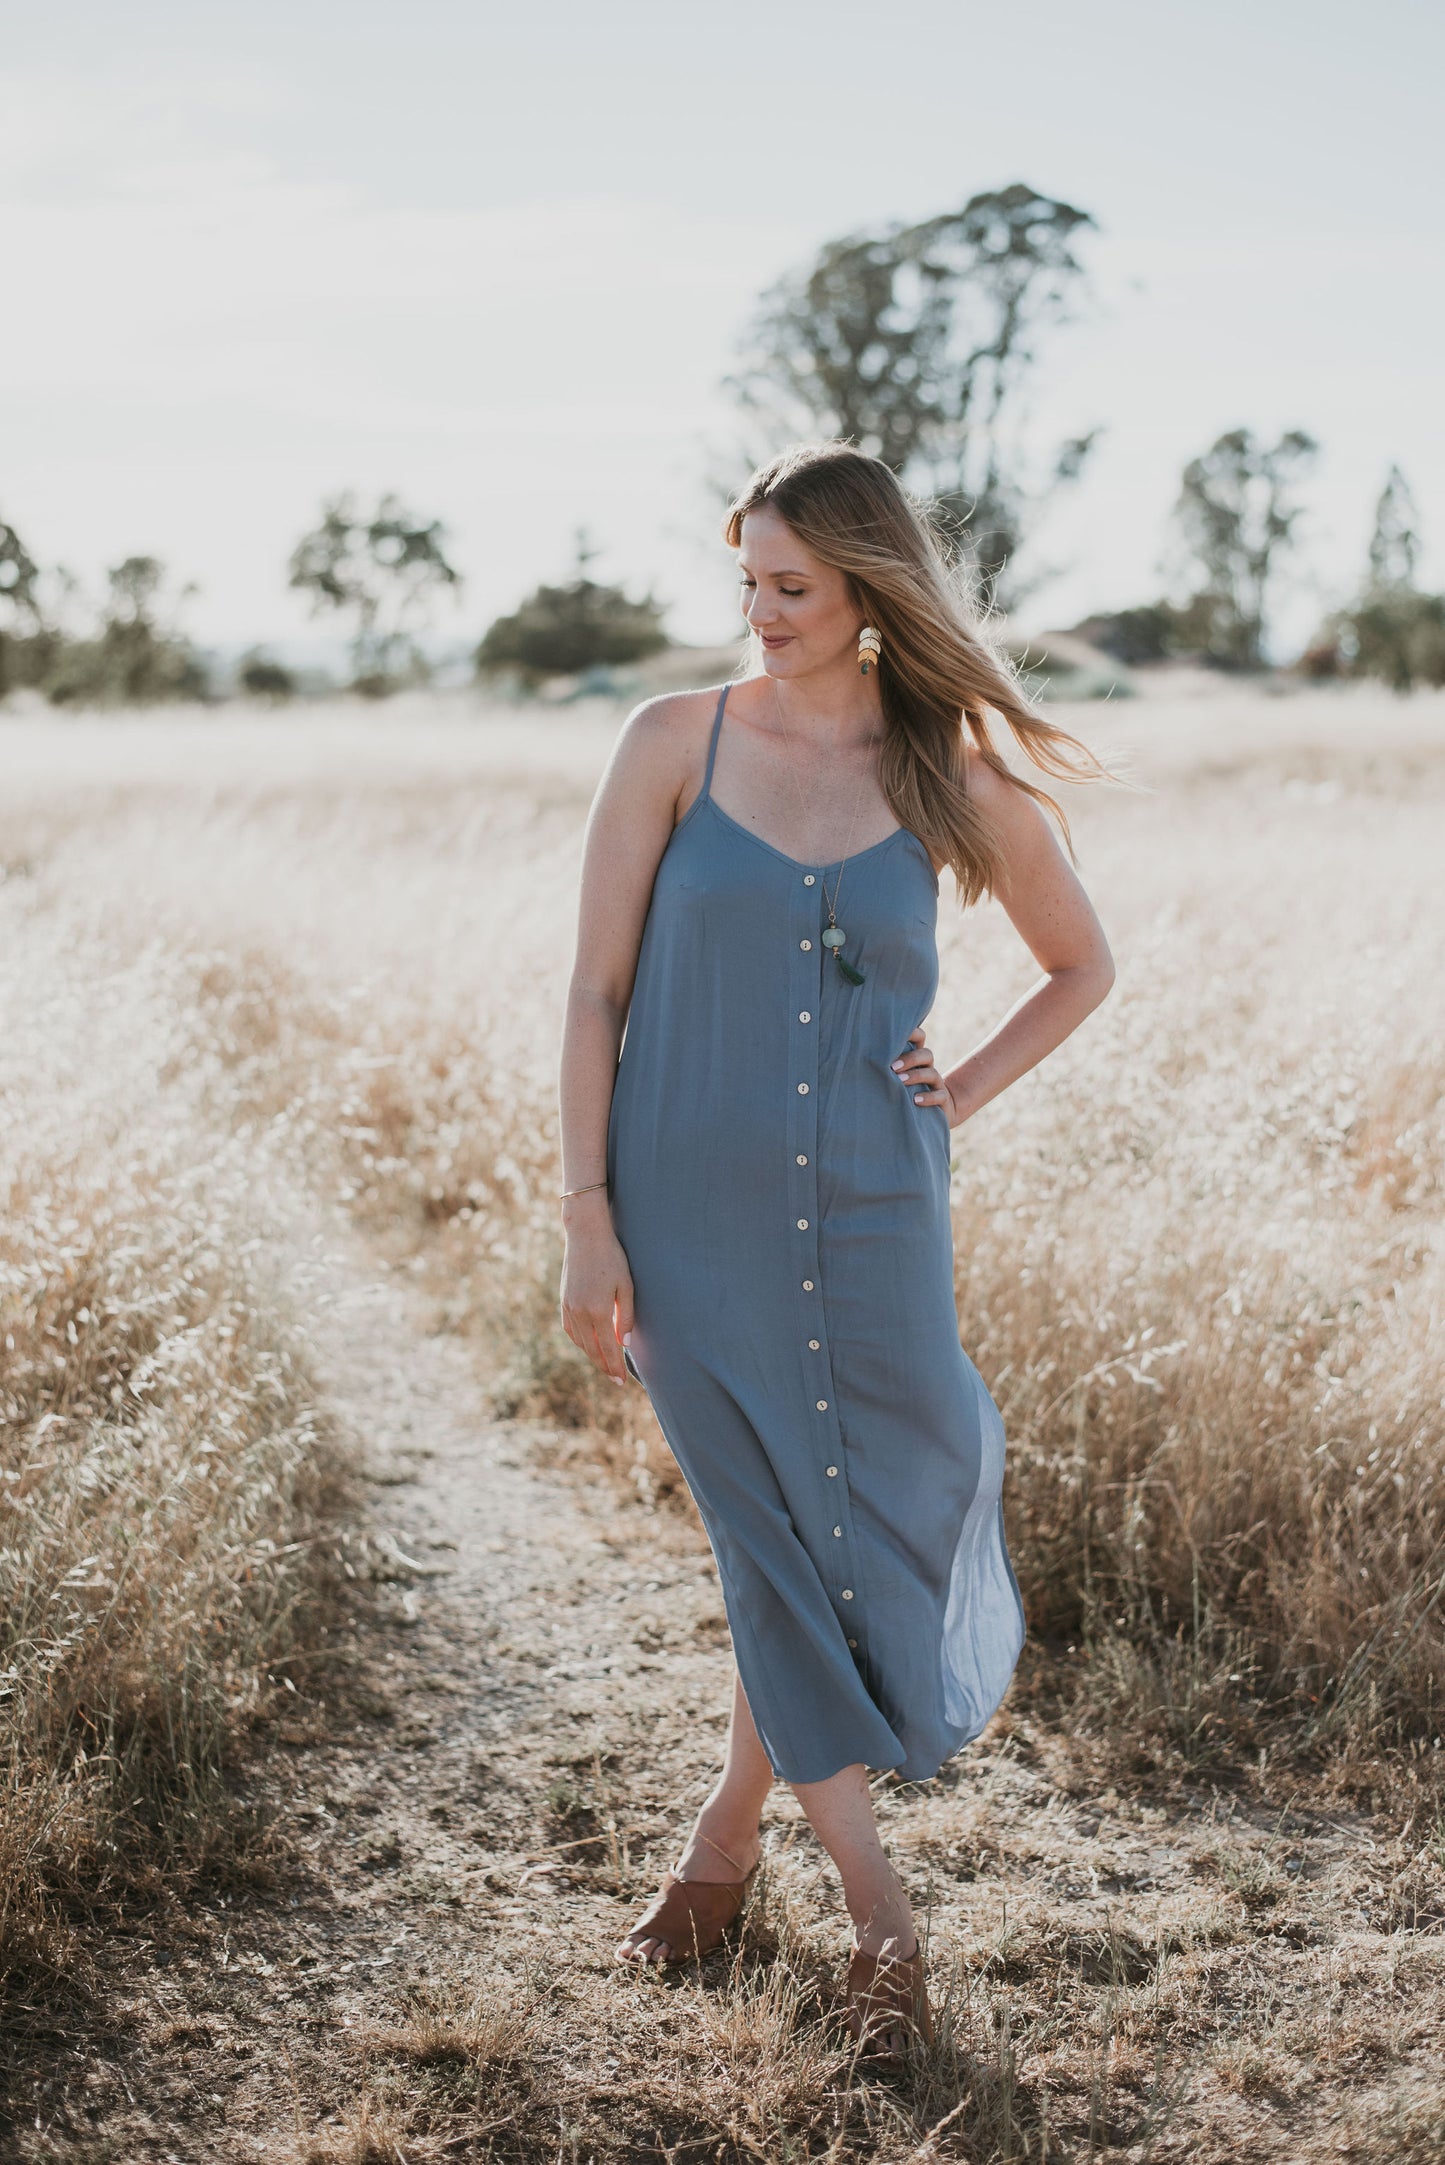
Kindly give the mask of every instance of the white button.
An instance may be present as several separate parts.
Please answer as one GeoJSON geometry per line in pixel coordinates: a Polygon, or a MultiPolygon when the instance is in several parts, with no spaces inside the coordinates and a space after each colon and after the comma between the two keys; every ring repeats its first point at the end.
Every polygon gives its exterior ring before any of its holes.
{"type": "Polygon", "coordinates": [[[811,1338],[808,1342],[809,1350],[820,1350],[820,1341],[811,1338]]]}
{"type": "Polygon", "coordinates": [[[823,1411],[828,1410],[828,1402],[824,1400],[820,1400],[816,1402],[816,1410],[823,1411]]]}
{"type": "Polygon", "coordinates": [[[797,1222],[797,1230],[807,1231],[810,1222],[804,1218],[800,1218],[797,1222]]]}
{"type": "Polygon", "coordinates": [[[801,951],[806,952],[811,951],[812,943],[809,939],[802,939],[799,944],[801,951]]]}
{"type": "Polygon", "coordinates": [[[801,1166],[806,1166],[808,1162],[806,1154],[797,1154],[796,1163],[801,1166]]]}
{"type": "Polygon", "coordinates": [[[814,1288],[814,1282],[810,1280],[804,1280],[802,1283],[802,1289],[811,1292],[814,1288]]]}
{"type": "Polygon", "coordinates": [[[850,1601],[854,1598],[852,1589],[844,1588],[842,1592],[841,1598],[846,1601],[850,1601]]]}
{"type": "Polygon", "coordinates": [[[798,1018],[801,1023],[806,1024],[810,1022],[812,1018],[810,1011],[801,1011],[798,1018]]]}
{"type": "Polygon", "coordinates": [[[856,1639],[850,1637],[847,1641],[848,1646],[856,1651],[858,1643],[856,1639]]]}
{"type": "Polygon", "coordinates": [[[835,1526],[833,1530],[833,1536],[836,1538],[842,1538],[842,1530],[841,1526],[835,1526]]]}
{"type": "Polygon", "coordinates": [[[815,876],[811,874],[805,874],[802,882],[807,886],[812,886],[815,882],[815,876]]]}
{"type": "Polygon", "coordinates": [[[836,1466],[830,1466],[826,1469],[826,1473],[829,1478],[837,1477],[838,1469],[836,1466]]]}
{"type": "Polygon", "coordinates": [[[798,1094],[805,1095],[809,1093],[809,1087],[805,1082],[799,1084],[797,1087],[798,1094]]]}

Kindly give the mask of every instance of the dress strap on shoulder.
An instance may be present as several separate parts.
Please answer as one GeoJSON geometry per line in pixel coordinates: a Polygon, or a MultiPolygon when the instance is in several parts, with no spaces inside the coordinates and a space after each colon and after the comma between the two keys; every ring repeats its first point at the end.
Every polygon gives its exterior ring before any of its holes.
{"type": "Polygon", "coordinates": [[[726,682],[721,688],[712,728],[703,783],[699,796],[699,801],[709,795],[716,754],[727,696],[731,686],[726,682]]]}

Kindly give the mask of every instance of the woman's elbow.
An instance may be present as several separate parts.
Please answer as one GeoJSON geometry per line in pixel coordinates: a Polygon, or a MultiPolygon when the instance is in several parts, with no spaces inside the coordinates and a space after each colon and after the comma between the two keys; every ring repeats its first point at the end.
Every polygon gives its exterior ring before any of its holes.
{"type": "Polygon", "coordinates": [[[591,970],[579,967],[574,973],[568,989],[567,1007],[573,1018],[585,1015],[599,1018],[607,1025],[620,1026],[625,1019],[629,1002],[628,988],[621,983],[598,978],[591,970]]]}
{"type": "Polygon", "coordinates": [[[1116,972],[1112,954],[1107,944],[1101,941],[1098,947],[1088,950],[1069,964],[1063,974],[1071,987],[1073,999],[1077,1006],[1077,1019],[1082,1020],[1104,1002],[1114,984],[1116,972]]]}
{"type": "Polygon", "coordinates": [[[1090,1011],[1102,1004],[1116,983],[1116,968],[1112,952],[1107,943],[1103,943],[1099,954],[1095,959],[1090,972],[1091,983],[1090,1011]]]}

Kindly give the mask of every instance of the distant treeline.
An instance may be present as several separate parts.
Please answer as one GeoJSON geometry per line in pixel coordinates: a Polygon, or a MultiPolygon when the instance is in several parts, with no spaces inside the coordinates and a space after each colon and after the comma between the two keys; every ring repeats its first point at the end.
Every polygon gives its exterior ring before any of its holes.
{"type": "MultiPolygon", "coordinates": [[[[841,237],[762,296],[726,383],[742,425],[712,486],[724,497],[758,461],[788,441],[838,437],[886,461],[930,512],[947,544],[970,570],[982,604],[1008,612],[1028,596],[1026,547],[1048,503],[1086,470],[1098,429],[1040,451],[1025,422],[1048,334],[1081,313],[1090,295],[1081,249],[1095,225],[1089,213],[1020,184],[973,196],[960,211],[841,237]]],[[[1266,667],[1278,593],[1300,549],[1301,495],[1320,448],[1302,428],[1267,443],[1242,426],[1224,434],[1184,468],[1171,521],[1174,593],[1089,619],[1076,630],[1126,666],[1190,658],[1225,671],[1266,667]]],[[[86,614],[76,585],[57,570],[45,578],[14,529],[0,522],[0,694],[28,684],[55,702],[120,703],[217,696],[229,690],[276,701],[319,687],[260,650],[243,655],[227,683],[202,658],[180,628],[188,588],[172,594],[156,558],[132,557],[110,571],[106,596],[86,614]]],[[[426,679],[432,670],[420,640],[438,600],[461,589],[445,529],[388,494],[369,506],[346,494],[328,501],[287,562],[288,584],[350,630],[350,689],[374,697],[426,679]]],[[[1317,678],[1373,677],[1400,689],[1445,683],[1445,598],[1418,587],[1419,519],[1403,474],[1389,470],[1354,597],[1327,617],[1294,666],[1317,678]]],[[[662,604],[591,578],[592,550],[580,534],[572,578],[538,589],[484,632],[472,655],[477,676],[525,690],[552,676],[605,676],[666,646],[662,604]]]]}
{"type": "MultiPolygon", "coordinates": [[[[130,705],[242,695],[274,703],[339,688],[336,679],[319,670],[300,672],[256,648],[225,669],[203,654],[182,630],[181,616],[194,588],[173,588],[162,562],[148,555],[129,558],[108,573],[105,594],[88,608],[77,582],[59,569],[44,574],[14,527],[0,520],[0,696],[28,687],[58,705],[130,705]]],[[[374,699],[429,680],[434,669],[419,639],[437,595],[460,586],[441,523],[416,517],[391,495],[367,509],[345,495],[325,504],[317,527],[299,541],[288,562],[289,585],[309,596],[314,611],[334,613],[349,629],[350,666],[343,688],[374,699]]],[[[558,586],[540,586],[515,614],[494,621],[475,649],[472,662],[479,677],[508,676],[524,689],[554,675],[625,666],[667,646],[661,603],[594,580],[587,569],[595,552],[579,533],[575,576],[558,586]]]]}

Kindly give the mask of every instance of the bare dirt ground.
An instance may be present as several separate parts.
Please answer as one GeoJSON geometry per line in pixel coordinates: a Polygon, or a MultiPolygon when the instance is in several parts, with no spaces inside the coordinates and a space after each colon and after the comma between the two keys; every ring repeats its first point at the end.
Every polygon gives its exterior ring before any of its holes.
{"type": "Polygon", "coordinates": [[[1123,1794],[1025,1703],[934,1783],[878,1788],[888,1835],[929,1918],[934,1994],[948,2005],[943,2058],[913,2076],[868,2082],[849,2066],[835,2025],[845,1921],[835,1883],[784,1789],[769,1811],[767,1885],[738,1955],[661,1981],[613,1971],[611,1945],[675,1848],[719,1757],[730,1665],[721,1601],[702,1537],[683,1519],[630,1508],[595,1473],[553,1464],[546,1433],[488,1420],[466,1348],[434,1335],[396,1279],[355,1266],[338,1274],[320,1334],[330,1390],[367,1456],[381,1543],[395,1543],[397,1576],[355,1628],[353,1683],[330,1705],[301,1696],[258,1780],[289,1836],[274,1886],[160,1914],[108,1949],[109,2021],[38,2069],[9,2142],[16,2160],[746,2159],[814,2156],[1357,2159],[1440,2156],[1438,2021],[1445,1975],[1439,1876],[1410,1840],[1256,1779],[1233,1789],[1123,1794]]]}

